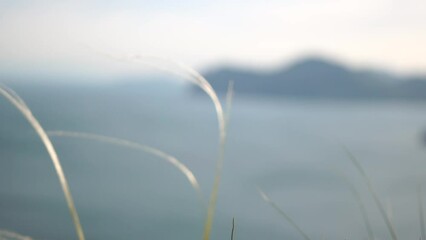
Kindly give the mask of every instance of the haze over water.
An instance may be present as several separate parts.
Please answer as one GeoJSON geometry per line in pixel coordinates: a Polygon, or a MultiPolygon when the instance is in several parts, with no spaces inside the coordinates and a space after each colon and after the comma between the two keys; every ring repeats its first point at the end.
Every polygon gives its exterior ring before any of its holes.
{"type": "MultiPolygon", "coordinates": [[[[236,94],[232,110],[224,170],[212,239],[229,238],[232,218],[236,219],[238,239],[299,239],[297,232],[267,204],[262,200],[256,189],[258,185],[301,226],[314,238],[343,239],[367,239],[359,208],[347,185],[336,173],[344,173],[356,185],[366,205],[378,239],[388,239],[389,235],[365,185],[343,151],[341,145],[348,147],[365,167],[401,238],[416,239],[420,235],[416,191],[417,184],[425,181],[424,170],[426,149],[420,138],[426,127],[425,103],[369,102],[298,101],[284,98],[252,98],[236,94]]],[[[88,239],[200,239],[205,213],[194,191],[182,174],[159,158],[128,149],[85,140],[52,138],[63,163],[88,239]]],[[[217,149],[217,124],[212,104],[206,96],[192,94],[187,87],[164,81],[157,88],[144,83],[136,87],[106,85],[94,88],[66,87],[15,87],[47,130],[83,131],[128,139],[161,149],[175,156],[188,166],[199,179],[203,193],[207,199],[212,185],[217,149]]],[[[40,239],[74,239],[73,227],[55,173],[40,141],[19,113],[2,99],[1,103],[0,146],[0,226],[40,239]]]]}
{"type": "MultiPolygon", "coordinates": [[[[364,167],[400,239],[419,239],[421,232],[417,194],[417,185],[425,192],[426,108],[426,1],[422,0],[274,0],[264,1],[252,0],[108,1],[0,0],[0,88],[4,84],[14,89],[25,101],[46,130],[63,130],[99,134],[126,139],[157,148],[175,156],[194,172],[200,183],[204,199],[208,199],[212,188],[218,151],[218,126],[213,105],[206,95],[166,74],[157,77],[159,68],[170,72],[177,62],[186,64],[203,73],[220,95],[224,95],[230,80],[235,81],[235,98],[232,108],[223,171],[211,239],[230,239],[232,218],[236,221],[236,239],[302,239],[297,231],[260,197],[256,187],[261,187],[312,239],[368,239],[360,208],[345,178],[354,184],[365,206],[376,239],[391,239],[383,220],[363,180],[349,160],[344,148],[348,148],[364,167]]],[[[88,140],[53,137],[53,143],[62,162],[88,240],[107,239],[201,239],[205,220],[206,208],[181,172],[161,159],[135,150],[88,140]]],[[[49,157],[34,131],[18,111],[0,95],[0,240],[5,229],[41,240],[76,238],[65,200],[49,157]]]]}

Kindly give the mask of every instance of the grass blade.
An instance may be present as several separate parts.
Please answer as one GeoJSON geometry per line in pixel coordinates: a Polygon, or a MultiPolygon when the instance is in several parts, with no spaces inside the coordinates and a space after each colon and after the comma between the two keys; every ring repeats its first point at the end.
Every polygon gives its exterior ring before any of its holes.
{"type": "Polygon", "coordinates": [[[224,140],[226,134],[225,127],[225,118],[223,108],[217,95],[210,83],[198,72],[192,68],[182,63],[169,59],[150,56],[132,55],[127,59],[141,62],[145,64],[145,65],[149,65],[163,71],[168,72],[183,78],[195,84],[207,94],[212,101],[214,105],[216,112],[219,127],[220,141],[224,140]],[[158,62],[158,64],[155,63],[158,62]]]}
{"type": "Polygon", "coordinates": [[[419,220],[421,232],[421,238],[422,240],[426,240],[426,235],[425,224],[423,208],[423,202],[422,189],[420,183],[417,188],[417,196],[418,204],[419,220]]]}
{"type": "MultiPolygon", "coordinates": [[[[230,81],[228,85],[228,87],[226,97],[226,111],[224,115],[225,117],[225,123],[229,123],[229,120],[232,107],[232,104],[234,96],[234,82],[232,81],[230,81]]],[[[227,132],[225,128],[225,133],[227,132]]]]}
{"type": "Polygon", "coordinates": [[[383,205],[379,199],[370,181],[368,176],[360,163],[356,158],[346,147],[342,146],[349,159],[350,159],[353,164],[363,178],[367,185],[368,189],[374,200],[384,221],[393,240],[398,240],[395,229],[394,228],[392,224],[390,219],[386,213],[385,209],[383,205]]]}
{"type": "Polygon", "coordinates": [[[197,179],[193,173],[189,168],[176,158],[158,149],[148,146],[124,139],[112,137],[96,134],[81,132],[61,131],[47,131],[48,135],[52,137],[62,137],[82,139],[91,140],[120,146],[134,149],[142,151],[153,155],[165,160],[171,164],[176,168],[183,174],[184,174],[188,181],[196,192],[199,199],[204,205],[204,199],[197,179]]]}
{"type": "Polygon", "coordinates": [[[217,95],[215,91],[209,82],[198,72],[194,69],[180,62],[170,59],[153,56],[145,55],[134,54],[125,56],[119,56],[115,55],[94,50],[93,48],[87,47],[101,56],[106,57],[122,62],[136,62],[159,70],[168,73],[175,75],[192,83],[196,85],[207,94],[213,103],[215,109],[219,127],[220,141],[223,141],[226,133],[225,128],[225,120],[223,108],[217,95]]]}
{"type": "Polygon", "coordinates": [[[311,240],[307,234],[296,224],[290,216],[286,213],[274,202],[273,202],[271,198],[259,188],[258,187],[258,191],[261,196],[263,200],[276,210],[277,212],[289,222],[291,226],[295,228],[305,240],[311,240]]]}
{"type": "Polygon", "coordinates": [[[232,221],[232,225],[231,236],[231,240],[234,240],[234,236],[235,226],[235,220],[233,217],[232,221]]]}
{"type": "Polygon", "coordinates": [[[369,240],[373,240],[375,239],[371,224],[368,217],[367,211],[364,204],[358,191],[352,182],[350,182],[348,178],[342,174],[339,174],[339,175],[342,179],[349,187],[349,188],[356,200],[360,209],[361,214],[363,219],[369,239],[369,240]]]}
{"type": "Polygon", "coordinates": [[[8,87],[4,85],[0,84],[0,87],[5,91],[13,98],[17,101],[17,103],[21,104],[23,108],[29,109],[29,108],[24,101],[15,91],[8,87]]]}
{"type": "MultiPolygon", "coordinates": [[[[224,159],[225,148],[226,142],[226,137],[227,127],[229,122],[230,112],[228,111],[226,116],[222,114],[223,118],[223,134],[220,135],[219,154],[216,166],[216,169],[214,183],[211,193],[209,204],[207,212],[206,222],[204,227],[203,240],[209,240],[212,227],[213,223],[214,214],[217,201],[219,187],[221,178],[224,159]]],[[[227,98],[227,103],[230,105],[227,105],[227,110],[231,109],[232,100],[233,96],[233,85],[231,82],[228,87],[227,98]]]]}
{"type": "Polygon", "coordinates": [[[0,240],[32,240],[32,238],[30,237],[21,235],[17,233],[6,230],[1,230],[0,228],[0,240]]]}
{"type": "MultiPolygon", "coordinates": [[[[226,133],[227,123],[229,116],[225,116],[222,105],[216,93],[211,85],[202,75],[192,68],[179,62],[167,59],[149,56],[134,55],[129,58],[130,59],[136,60],[155,67],[158,69],[171,73],[184,78],[195,84],[207,94],[213,103],[215,108],[218,122],[219,132],[219,152],[216,164],[215,176],[212,190],[211,192],[203,234],[203,240],[209,240],[212,228],[219,187],[222,173],[226,141],[226,133]],[[153,64],[153,62],[159,62],[159,64],[153,64]]],[[[227,100],[230,104],[232,102],[233,90],[231,83],[228,89],[227,100]]]]}
{"type": "Polygon", "coordinates": [[[222,105],[215,91],[208,81],[199,73],[195,70],[179,62],[168,59],[150,56],[139,55],[137,54],[128,56],[120,57],[95,51],[97,54],[114,59],[118,61],[127,62],[137,62],[142,63],[145,65],[151,66],[162,71],[174,74],[195,84],[207,94],[213,103],[215,109],[218,122],[219,134],[219,151],[216,163],[215,176],[212,190],[210,196],[207,212],[206,222],[204,227],[203,240],[209,240],[212,226],[217,199],[223,165],[226,139],[226,121],[222,105]]]}
{"type": "Polygon", "coordinates": [[[53,163],[56,173],[58,177],[73,221],[77,235],[79,240],[84,240],[85,238],[83,230],[80,221],[66,178],[63,170],[58,156],[52,143],[47,134],[43,128],[22,99],[15,93],[0,85],[0,95],[2,95],[18,109],[24,116],[36,132],[39,137],[43,143],[53,163]]]}

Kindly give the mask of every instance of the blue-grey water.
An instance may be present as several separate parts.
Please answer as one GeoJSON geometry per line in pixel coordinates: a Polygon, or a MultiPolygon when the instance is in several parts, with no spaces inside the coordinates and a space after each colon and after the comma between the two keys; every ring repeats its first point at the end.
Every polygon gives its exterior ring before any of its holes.
{"type": "MultiPolygon", "coordinates": [[[[387,229],[361,177],[348,159],[342,146],[346,146],[362,163],[393,224],[400,239],[420,239],[419,215],[416,189],[419,183],[426,186],[426,146],[421,140],[426,128],[426,103],[305,101],[286,99],[262,99],[254,97],[242,97],[237,93],[232,107],[223,173],[213,229],[212,239],[230,239],[232,217],[236,223],[235,239],[302,239],[296,230],[268,204],[263,201],[256,189],[258,185],[314,239],[368,239],[359,207],[347,184],[339,175],[344,174],[357,188],[365,205],[377,239],[390,239],[387,229]]],[[[63,163],[87,239],[171,239],[178,240],[201,239],[206,212],[184,175],[161,159],[133,150],[91,141],[54,137],[53,142],[63,163]]],[[[213,105],[206,96],[188,93],[188,89],[175,84],[164,90],[137,85],[133,87],[111,86],[81,88],[77,87],[16,87],[19,92],[47,130],[83,131],[128,139],[161,149],[175,156],[190,168],[199,180],[204,195],[207,199],[212,186],[218,149],[218,128],[213,105]]],[[[28,123],[5,99],[0,98],[0,229],[9,229],[39,239],[76,239],[71,219],[53,167],[43,146],[28,123]]]]}

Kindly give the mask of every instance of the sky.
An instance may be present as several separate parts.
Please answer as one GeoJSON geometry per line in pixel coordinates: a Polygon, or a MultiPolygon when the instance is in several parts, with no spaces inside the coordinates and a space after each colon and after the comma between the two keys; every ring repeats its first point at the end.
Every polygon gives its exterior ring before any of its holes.
{"type": "Polygon", "coordinates": [[[335,59],[356,68],[371,67],[383,69],[398,73],[426,73],[426,1],[422,0],[271,0],[267,1],[241,0],[190,1],[186,0],[175,1],[169,0],[147,1],[128,0],[116,1],[107,0],[85,1],[80,0],[62,1],[0,0],[0,71],[7,72],[48,73],[56,74],[73,73],[100,75],[118,74],[143,68],[116,59],[132,55],[155,56],[183,62],[200,70],[227,64],[263,69],[275,68],[307,55],[320,55],[335,59]]]}

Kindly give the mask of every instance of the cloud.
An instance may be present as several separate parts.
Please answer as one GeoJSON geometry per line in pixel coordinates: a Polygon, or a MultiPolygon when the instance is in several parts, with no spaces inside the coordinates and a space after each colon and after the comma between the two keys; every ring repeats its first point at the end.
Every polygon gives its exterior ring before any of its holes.
{"type": "Polygon", "coordinates": [[[227,1],[219,0],[214,2],[210,1],[199,1],[194,7],[191,1],[183,1],[178,4],[174,1],[161,1],[156,3],[128,1],[119,3],[112,1],[41,1],[13,4],[0,12],[0,61],[10,66],[21,67],[29,66],[43,68],[80,69],[90,71],[120,70],[123,66],[110,67],[111,61],[103,58],[85,46],[112,54],[144,54],[170,57],[200,67],[225,61],[256,66],[272,66],[310,51],[328,54],[355,64],[370,63],[402,71],[426,70],[426,62],[422,59],[426,52],[426,32],[424,28],[426,21],[426,4],[421,0],[397,1],[383,0],[369,1],[365,0],[319,1],[227,1]]]}

